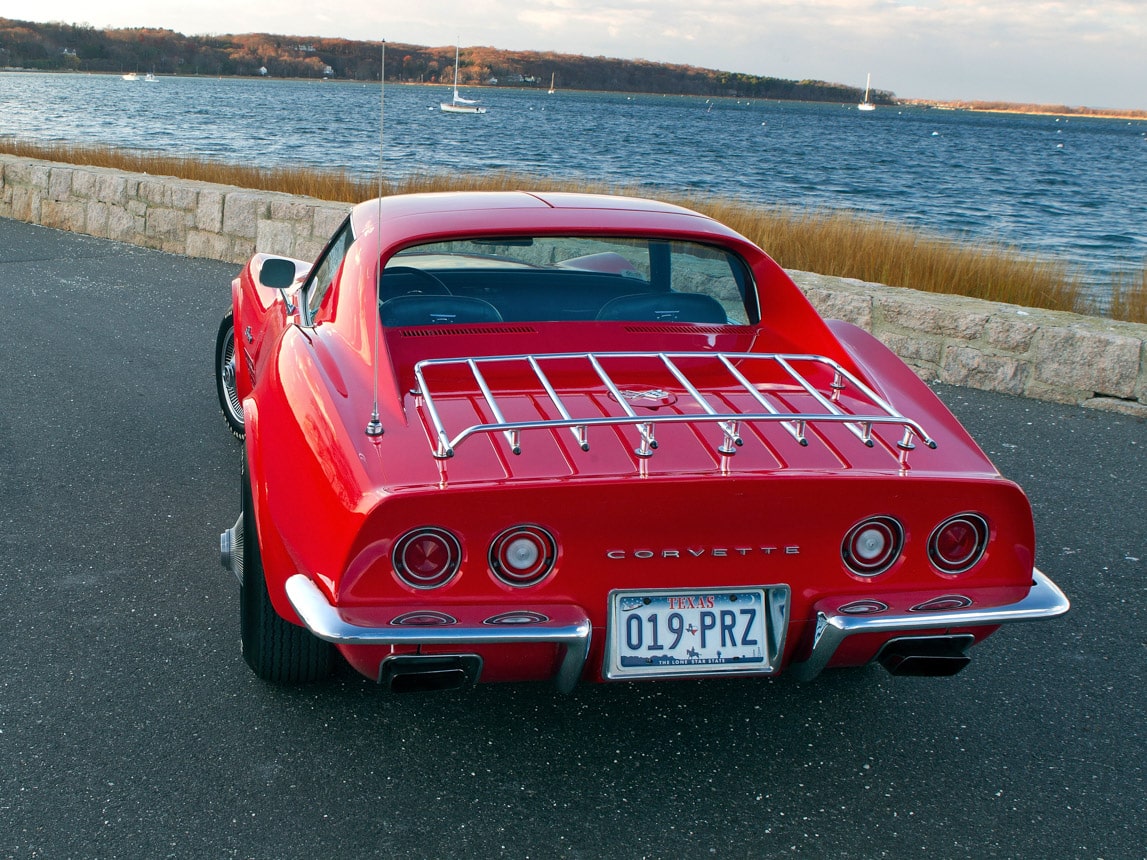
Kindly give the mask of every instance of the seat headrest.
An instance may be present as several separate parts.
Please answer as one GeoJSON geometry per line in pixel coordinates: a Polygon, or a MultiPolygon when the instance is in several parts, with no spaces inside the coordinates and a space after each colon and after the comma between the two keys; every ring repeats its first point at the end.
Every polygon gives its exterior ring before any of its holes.
{"type": "Polygon", "coordinates": [[[598,312],[596,320],[680,322],[712,324],[727,324],[728,320],[725,310],[717,300],[707,295],[692,293],[645,293],[617,297],[607,302],[598,312]]]}
{"type": "Polygon", "coordinates": [[[496,308],[488,302],[476,298],[451,295],[404,295],[389,299],[381,304],[380,309],[382,324],[387,327],[394,327],[502,322],[502,317],[496,308]]]}

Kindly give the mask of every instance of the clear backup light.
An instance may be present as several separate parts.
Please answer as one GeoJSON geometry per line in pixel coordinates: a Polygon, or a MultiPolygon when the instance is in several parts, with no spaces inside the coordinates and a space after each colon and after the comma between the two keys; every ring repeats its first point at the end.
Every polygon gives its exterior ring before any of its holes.
{"type": "Polygon", "coordinates": [[[536,584],[549,574],[556,560],[557,544],[552,535],[538,526],[522,525],[509,528],[498,535],[491,544],[489,552],[490,568],[498,579],[511,586],[522,587],[536,584]]]}
{"type": "Polygon", "coordinates": [[[936,527],[929,539],[928,548],[929,557],[933,565],[940,571],[947,574],[957,574],[965,572],[977,564],[983,555],[988,542],[989,528],[985,519],[978,514],[966,513],[949,518],[936,527]]]}
{"type": "Polygon", "coordinates": [[[458,571],[462,556],[460,543],[454,535],[444,529],[433,527],[423,527],[406,532],[394,545],[391,555],[392,564],[396,573],[403,582],[417,589],[431,589],[440,587],[448,583],[458,571]]]}
{"type": "Polygon", "coordinates": [[[899,556],[903,546],[904,535],[902,525],[892,517],[881,516],[868,519],[857,524],[846,534],[841,549],[842,557],[847,567],[855,574],[866,577],[875,576],[888,570],[899,556]]]}

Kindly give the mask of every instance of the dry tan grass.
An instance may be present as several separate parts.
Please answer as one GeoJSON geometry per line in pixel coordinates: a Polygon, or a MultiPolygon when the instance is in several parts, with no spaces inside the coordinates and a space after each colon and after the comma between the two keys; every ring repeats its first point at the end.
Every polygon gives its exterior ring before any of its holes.
{"type": "Polygon", "coordinates": [[[1128,275],[1122,278],[1117,278],[1113,286],[1110,314],[1111,318],[1139,323],[1147,323],[1147,262],[1137,276],[1128,275]]]}
{"type": "MultiPolygon", "coordinates": [[[[933,292],[963,295],[1026,306],[1097,314],[1098,308],[1088,298],[1079,275],[1064,264],[1022,254],[1007,246],[946,240],[898,224],[855,213],[765,209],[729,199],[657,195],[708,214],[756,242],[784,267],[933,292]]],[[[97,146],[47,145],[0,139],[0,151],[23,157],[112,168],[280,192],[342,202],[356,202],[378,195],[379,182],[336,171],[295,168],[264,169],[214,161],[177,157],[97,146]]],[[[432,191],[529,189],[641,194],[633,187],[573,183],[508,172],[457,175],[441,173],[419,174],[383,184],[383,195],[432,191]]],[[[1109,317],[1147,323],[1147,266],[1141,274],[1115,279],[1109,317]]]]}

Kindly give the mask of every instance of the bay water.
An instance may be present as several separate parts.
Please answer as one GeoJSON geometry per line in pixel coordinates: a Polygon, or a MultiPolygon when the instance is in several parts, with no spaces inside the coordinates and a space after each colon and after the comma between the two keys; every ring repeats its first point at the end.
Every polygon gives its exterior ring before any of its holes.
{"type": "MultiPolygon", "coordinates": [[[[757,205],[804,210],[846,210],[884,218],[945,237],[1006,244],[1039,256],[1064,260],[1079,271],[1101,303],[1116,272],[1139,273],[1147,259],[1147,121],[981,113],[901,107],[859,113],[854,105],[761,101],[488,87],[465,92],[488,109],[481,115],[444,115],[437,104],[451,92],[441,86],[387,84],[382,167],[390,180],[413,173],[510,171],[576,181],[634,186],[649,196],[683,191],[732,197],[757,205]]],[[[126,81],[118,76],[0,72],[0,136],[39,142],[105,145],[262,166],[339,168],[365,176],[376,176],[379,164],[380,91],[377,83],[165,76],[156,82],[126,81]]]]}

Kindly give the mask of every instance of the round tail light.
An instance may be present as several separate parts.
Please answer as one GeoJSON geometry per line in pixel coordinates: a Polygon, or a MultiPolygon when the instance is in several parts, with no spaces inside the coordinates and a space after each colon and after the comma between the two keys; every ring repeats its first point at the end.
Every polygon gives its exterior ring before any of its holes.
{"type": "Polygon", "coordinates": [[[889,569],[899,556],[903,545],[903,529],[898,521],[890,517],[875,517],[856,524],[846,535],[842,544],[842,557],[849,570],[858,575],[868,577],[875,576],[889,569]]]}
{"type": "Polygon", "coordinates": [[[553,568],[557,552],[556,541],[550,533],[540,527],[524,525],[510,528],[498,535],[492,543],[489,552],[490,568],[498,579],[511,586],[522,587],[535,584],[544,578],[553,568]]]}
{"type": "Polygon", "coordinates": [[[928,549],[930,560],[937,569],[946,574],[957,574],[967,571],[980,560],[987,546],[989,530],[986,520],[977,514],[960,514],[941,523],[933,532],[929,540],[928,549]]]}
{"type": "Polygon", "coordinates": [[[395,571],[403,582],[415,588],[428,589],[441,587],[451,580],[459,568],[462,556],[460,543],[449,531],[434,527],[423,527],[406,533],[396,542],[392,551],[392,563],[395,571]]]}

